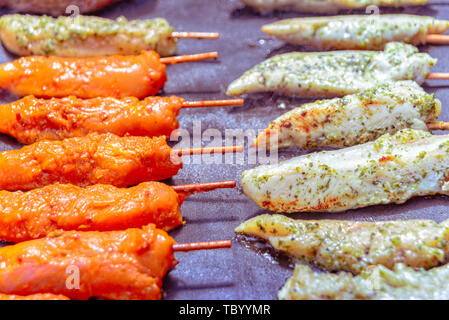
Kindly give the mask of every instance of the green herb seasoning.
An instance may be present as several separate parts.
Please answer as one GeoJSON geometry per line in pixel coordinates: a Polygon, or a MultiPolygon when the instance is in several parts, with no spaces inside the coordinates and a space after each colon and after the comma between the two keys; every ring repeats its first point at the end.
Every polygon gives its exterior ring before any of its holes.
{"type": "Polygon", "coordinates": [[[116,54],[137,54],[144,50],[156,50],[161,56],[173,55],[177,49],[176,40],[171,37],[173,29],[165,19],[159,18],[148,20],[136,20],[128,21],[124,16],[114,20],[91,16],[64,17],[54,18],[47,16],[38,16],[13,14],[0,17],[0,35],[5,46],[12,52],[21,56],[30,55],[54,55],[68,57],[81,57],[116,54]]]}
{"type": "Polygon", "coordinates": [[[387,14],[383,15],[350,15],[327,17],[311,17],[288,19],[266,25],[261,29],[265,32],[291,44],[307,46],[325,50],[336,49],[352,49],[375,50],[382,50],[386,43],[397,41],[417,45],[426,43],[426,36],[430,34],[440,34],[445,32],[449,27],[449,21],[443,20],[439,20],[429,16],[424,16],[401,14],[387,14]]]}
{"type": "Polygon", "coordinates": [[[327,220],[296,220],[280,215],[271,215],[265,214],[253,218],[243,223],[236,228],[236,232],[250,236],[254,236],[266,240],[276,249],[298,260],[308,262],[330,271],[348,271],[359,275],[365,268],[377,265],[382,265],[389,269],[393,269],[396,263],[401,262],[411,267],[428,269],[449,262],[449,228],[448,221],[439,224],[431,220],[406,220],[370,222],[327,220]]]}
{"type": "Polygon", "coordinates": [[[275,56],[257,65],[230,84],[227,90],[227,95],[238,95],[262,92],[273,92],[293,96],[315,97],[320,96],[329,97],[342,96],[359,92],[382,84],[389,81],[408,80],[414,80],[419,83],[423,82],[431,67],[435,64],[436,60],[426,53],[419,53],[416,47],[398,42],[390,42],[385,47],[385,51],[353,51],[349,50],[324,52],[294,52],[275,56]]]}
{"type": "Polygon", "coordinates": [[[381,265],[374,266],[367,269],[361,274],[355,276],[350,273],[322,273],[314,271],[309,267],[304,265],[296,265],[293,276],[289,278],[278,294],[279,299],[286,300],[319,299],[343,299],[352,300],[356,299],[369,300],[392,300],[397,299],[406,300],[410,299],[417,300],[447,300],[449,296],[449,290],[446,285],[449,280],[449,265],[434,268],[430,270],[416,269],[408,267],[403,263],[397,263],[392,271],[381,265]]]}
{"type": "Polygon", "coordinates": [[[386,134],[371,142],[339,150],[319,152],[297,157],[277,164],[261,166],[242,172],[242,185],[244,193],[263,208],[278,212],[310,212],[317,211],[334,212],[380,204],[395,203],[402,203],[415,196],[442,194],[449,194],[449,183],[447,178],[449,174],[449,135],[433,135],[422,130],[404,129],[392,135],[386,134]]]}
{"type": "Polygon", "coordinates": [[[418,85],[412,81],[398,81],[377,86],[359,93],[339,98],[318,101],[303,105],[288,112],[271,122],[267,128],[258,135],[255,144],[270,149],[295,147],[306,149],[328,147],[338,148],[356,145],[374,140],[384,134],[388,133],[393,134],[402,129],[409,128],[426,131],[428,130],[426,124],[436,121],[441,112],[441,102],[432,94],[428,94],[418,85]],[[277,144],[269,145],[275,136],[277,136],[277,144]]]}

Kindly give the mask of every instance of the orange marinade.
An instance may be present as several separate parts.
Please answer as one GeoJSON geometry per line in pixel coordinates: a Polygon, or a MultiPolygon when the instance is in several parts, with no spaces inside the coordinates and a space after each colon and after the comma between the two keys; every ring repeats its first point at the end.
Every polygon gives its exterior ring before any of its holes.
{"type": "Polygon", "coordinates": [[[69,185],[56,184],[26,192],[19,192],[0,191],[0,239],[11,242],[20,242],[72,230],[89,231],[100,231],[123,230],[128,228],[139,227],[152,223],[161,229],[169,231],[183,224],[180,207],[187,194],[178,194],[170,187],[160,182],[146,182],[134,187],[121,189],[108,185],[96,185],[85,188],[69,185]]]}
{"type": "Polygon", "coordinates": [[[128,229],[124,231],[113,231],[105,232],[91,231],[87,232],[71,231],[63,233],[59,236],[39,239],[0,248],[0,292],[6,294],[29,295],[39,293],[46,293],[62,295],[75,299],[88,299],[92,297],[127,300],[131,299],[148,300],[161,298],[161,292],[162,280],[168,270],[177,264],[173,254],[173,246],[175,242],[166,232],[156,228],[153,224],[139,229],[128,229]],[[69,275],[79,276],[79,282],[75,280],[71,281],[69,275]]]}
{"type": "Polygon", "coordinates": [[[174,176],[182,167],[182,162],[176,157],[171,157],[172,149],[168,146],[164,137],[156,137],[152,138],[131,136],[120,137],[112,134],[97,134],[93,133],[83,137],[72,138],[58,141],[42,141],[26,146],[21,149],[5,151],[0,153],[0,189],[11,191],[22,190],[29,190],[56,183],[72,184],[84,187],[89,185],[100,184],[108,184],[120,187],[135,185],[141,182],[163,180],[174,176]]]}
{"type": "Polygon", "coordinates": [[[68,300],[70,299],[66,297],[61,295],[45,294],[37,294],[24,296],[1,294],[0,292],[0,301],[11,300],[68,300]]]}
{"type": "Polygon", "coordinates": [[[143,100],[131,97],[121,99],[107,98],[80,99],[73,96],[60,99],[56,98],[48,100],[35,98],[34,96],[28,96],[22,99],[0,107],[0,132],[11,135],[24,144],[29,144],[41,140],[59,140],[67,138],[83,136],[93,132],[104,133],[113,133],[120,136],[128,134],[138,136],[169,136],[175,130],[179,128],[179,123],[176,119],[185,100],[177,97],[149,97],[143,100]]]}
{"type": "Polygon", "coordinates": [[[165,65],[160,62],[159,55],[153,51],[144,51],[139,55],[98,57],[90,58],[69,58],[34,56],[30,57],[24,57],[14,61],[0,65],[0,88],[9,91],[15,95],[20,97],[31,95],[44,98],[74,96],[81,98],[110,97],[122,98],[131,96],[141,98],[157,94],[164,85],[166,81],[165,65]]]}

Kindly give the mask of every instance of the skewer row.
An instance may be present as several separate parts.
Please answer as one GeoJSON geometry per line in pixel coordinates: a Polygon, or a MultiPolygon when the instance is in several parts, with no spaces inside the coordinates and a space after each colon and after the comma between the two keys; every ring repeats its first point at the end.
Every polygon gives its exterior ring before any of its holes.
{"type": "MultiPolygon", "coordinates": [[[[122,138],[112,134],[114,125],[108,125],[104,118],[97,121],[102,124],[103,129],[88,127],[76,119],[73,124],[79,131],[74,133],[72,128],[65,126],[65,132],[52,137],[55,141],[35,142],[49,137],[34,133],[22,138],[25,143],[35,143],[21,150],[11,151],[10,156],[29,153],[36,155],[40,152],[55,151],[54,155],[46,154],[49,162],[58,161],[53,157],[66,156],[66,167],[72,165],[68,162],[74,161],[76,169],[81,159],[77,159],[77,151],[85,156],[93,145],[100,146],[101,152],[115,145],[119,149],[109,155],[121,164],[114,169],[115,164],[108,168],[106,163],[91,163],[92,167],[77,177],[68,172],[58,174],[54,171],[55,175],[49,179],[52,170],[59,170],[55,167],[49,168],[43,163],[38,164],[45,173],[45,180],[35,175],[30,176],[28,183],[14,185],[11,180],[0,182],[3,190],[32,190],[24,193],[18,193],[3,191],[3,198],[11,198],[22,201],[26,198],[29,205],[37,204],[48,195],[53,198],[59,192],[65,193],[65,200],[71,192],[74,196],[72,202],[84,199],[85,203],[89,203],[89,197],[117,197],[116,201],[111,201],[121,206],[114,216],[98,207],[89,212],[84,212],[91,217],[82,223],[82,213],[77,215],[78,223],[73,224],[74,220],[70,215],[75,212],[60,210],[59,214],[65,212],[67,221],[72,220],[71,226],[65,225],[63,221],[47,216],[58,212],[45,211],[45,205],[35,212],[41,211],[39,217],[35,217],[29,212],[20,216],[12,216],[6,220],[3,215],[0,223],[3,227],[0,233],[0,238],[15,242],[24,241],[21,248],[31,247],[36,252],[41,248],[57,248],[68,251],[73,264],[80,259],[92,259],[92,265],[98,262],[108,267],[114,265],[117,261],[110,261],[99,253],[84,257],[84,252],[78,252],[77,244],[71,244],[69,239],[73,236],[81,244],[90,241],[97,241],[98,248],[107,252],[113,250],[109,243],[117,242],[131,257],[135,250],[139,249],[139,263],[145,263],[145,254],[142,250],[128,245],[125,235],[114,239],[115,234],[140,234],[136,239],[144,242],[153,233],[163,237],[168,245],[163,243],[157,244],[161,238],[154,242],[154,247],[142,244],[146,251],[163,251],[169,248],[174,252],[181,252],[227,248],[231,247],[231,240],[199,242],[179,244],[153,225],[143,226],[152,223],[157,223],[159,227],[169,230],[181,224],[182,220],[177,216],[181,211],[173,209],[180,205],[188,195],[198,192],[211,191],[220,188],[235,188],[235,181],[216,182],[169,187],[160,184],[150,183],[143,181],[165,179],[177,170],[183,164],[172,164],[170,157],[174,154],[179,156],[205,154],[243,152],[243,146],[235,146],[204,148],[195,148],[172,150],[163,142],[163,138],[151,138],[125,135],[133,132],[124,129],[122,138]],[[127,208],[138,203],[137,192],[144,192],[146,196],[142,198],[155,196],[150,191],[163,192],[155,203],[151,198],[141,202],[142,207],[126,212],[127,208]],[[119,156],[128,149],[132,153],[141,145],[142,149],[129,158],[128,167],[119,156]],[[96,183],[106,183],[118,186],[129,186],[141,182],[142,184],[129,189],[118,189],[114,187],[96,183]],[[45,238],[51,232],[55,232],[64,238],[64,243],[54,247],[50,244],[59,241],[58,235],[54,234],[49,238],[45,238]],[[126,174],[121,176],[114,174],[107,179],[107,171],[112,169],[126,174]],[[126,206],[126,195],[133,193],[132,201],[126,206]],[[158,221],[165,211],[165,217],[172,215],[171,220],[158,221]],[[72,183],[75,185],[48,185],[55,182],[72,183]],[[161,202],[162,194],[166,194],[165,210],[161,202]],[[35,234],[29,234],[33,224],[35,234]],[[95,234],[89,230],[103,231],[95,234]],[[21,230],[21,225],[30,227],[21,230]],[[149,207],[145,207],[145,203],[152,203],[149,207]],[[135,227],[143,227],[143,229],[131,229],[135,227]],[[89,181],[88,176],[95,177],[89,181]],[[130,143],[126,147],[126,139],[130,143]],[[151,171],[157,174],[152,176],[151,171]],[[34,238],[42,239],[30,240],[34,238]]],[[[141,101],[135,100],[157,93],[166,81],[165,65],[214,59],[218,59],[218,52],[213,52],[160,58],[154,52],[144,52],[136,56],[113,56],[109,57],[69,59],[56,57],[46,58],[23,58],[9,64],[15,64],[20,72],[24,72],[28,74],[24,82],[16,87],[9,87],[18,96],[33,94],[39,97],[52,98],[52,100],[39,100],[31,96],[14,103],[15,114],[19,114],[15,108],[20,105],[23,115],[28,114],[26,108],[34,109],[40,103],[48,124],[56,113],[64,114],[67,120],[67,111],[75,105],[86,115],[91,105],[101,106],[103,113],[115,110],[108,109],[113,103],[120,114],[127,114],[123,108],[135,108],[139,103],[152,113],[152,103],[161,106],[170,102],[165,98],[141,101]],[[63,74],[67,75],[72,67],[83,73],[65,83],[55,80],[63,74]],[[71,86],[80,80],[91,85],[85,86],[71,86]],[[50,69],[55,60],[62,70],[50,69]],[[46,86],[44,82],[49,78],[56,86],[46,86]],[[91,87],[95,83],[100,84],[101,88],[91,87]],[[75,87],[82,88],[78,91],[70,91],[75,87]],[[123,98],[115,101],[110,97],[123,98]],[[51,88],[39,92],[40,88],[51,88]],[[64,98],[70,95],[78,97],[64,98]],[[33,82],[40,79],[40,84],[33,82]],[[88,101],[78,98],[93,99],[88,101]],[[37,70],[44,70],[39,74],[37,70]],[[54,97],[61,97],[60,101],[54,97]]],[[[154,268],[148,271],[159,276],[147,277],[144,288],[133,288],[139,283],[125,276],[121,279],[110,273],[107,267],[103,270],[103,279],[96,279],[97,283],[104,283],[98,287],[92,282],[88,293],[81,290],[75,293],[63,291],[59,292],[51,285],[45,290],[46,284],[41,282],[40,291],[43,295],[35,297],[61,298],[58,294],[81,299],[88,298],[92,295],[107,298],[136,298],[151,299],[160,298],[160,283],[167,270],[175,265],[172,253],[167,251],[159,257],[167,261],[157,263],[153,261],[144,268],[154,268]],[[166,266],[158,271],[159,266],[166,266]]],[[[243,99],[194,101],[188,102],[174,96],[172,103],[174,103],[172,120],[176,117],[180,108],[214,107],[221,106],[239,106],[243,104],[243,99]]],[[[5,289],[8,276],[8,271],[0,271],[0,292],[6,291],[2,295],[33,295],[34,283],[42,281],[35,276],[30,278],[29,282],[23,284],[26,288],[16,285],[13,291],[5,289]]],[[[219,34],[210,32],[171,32],[170,38],[218,39],[219,34]]],[[[6,64],[0,73],[4,77],[2,89],[8,89],[8,78],[14,76],[6,64]]],[[[15,245],[0,249],[0,259],[14,253],[15,245]]],[[[62,272],[56,271],[52,277],[55,283],[61,280],[62,272]]],[[[18,159],[17,165],[25,170],[29,163],[22,163],[18,159]]],[[[135,271],[132,264],[126,272],[137,272],[136,277],[140,278],[139,271],[135,271]]],[[[131,128],[135,124],[128,118],[124,122],[131,128]]],[[[154,136],[166,134],[159,129],[154,132],[154,136]]],[[[27,268],[32,269],[34,263],[30,257],[27,268]]],[[[16,120],[27,122],[22,117],[16,115],[16,120]]],[[[23,178],[19,168],[14,174],[23,178]]],[[[6,159],[8,155],[0,153],[0,158],[6,159]]],[[[88,274],[90,270],[83,270],[82,274],[88,274]]],[[[92,114],[91,120],[98,115],[92,114]]],[[[157,124],[155,116],[150,114],[157,124]]],[[[55,250],[54,257],[59,254],[55,250]]],[[[158,254],[151,256],[153,260],[158,254]]],[[[39,130],[37,125],[33,130],[39,130]]],[[[75,204],[71,210],[76,210],[75,204]]],[[[45,256],[44,250],[40,256],[45,256]]],[[[125,252],[119,252],[118,257],[125,252]]],[[[154,105],[155,109],[162,110],[154,105]]],[[[3,115],[7,116],[4,109],[3,115]]],[[[21,269],[19,264],[16,269],[21,269]]]]}

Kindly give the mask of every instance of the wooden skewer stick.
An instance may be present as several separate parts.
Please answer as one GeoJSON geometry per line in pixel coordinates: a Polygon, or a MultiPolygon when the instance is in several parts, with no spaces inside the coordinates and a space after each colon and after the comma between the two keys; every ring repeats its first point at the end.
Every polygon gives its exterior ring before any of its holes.
{"type": "Polygon", "coordinates": [[[193,39],[218,39],[220,35],[218,34],[220,33],[212,32],[172,32],[171,37],[174,38],[193,39]]]}
{"type": "Polygon", "coordinates": [[[431,34],[426,36],[426,43],[437,44],[449,44],[449,35],[435,34],[431,34]]]}
{"type": "Polygon", "coordinates": [[[187,155],[211,154],[222,153],[220,154],[231,153],[239,153],[243,152],[244,148],[243,146],[228,146],[226,147],[207,147],[199,148],[177,149],[173,149],[173,152],[176,152],[178,156],[187,155]]]}
{"type": "Polygon", "coordinates": [[[242,99],[226,99],[224,100],[210,100],[200,101],[184,102],[183,106],[181,107],[186,108],[192,108],[209,107],[213,107],[234,106],[243,106],[244,104],[244,100],[242,99]]]}
{"type": "Polygon", "coordinates": [[[428,123],[427,126],[430,130],[449,130],[449,122],[435,122],[431,123],[428,123]]]}
{"type": "Polygon", "coordinates": [[[229,248],[233,245],[232,244],[230,240],[225,240],[221,241],[217,241],[201,242],[193,243],[177,244],[173,245],[173,251],[178,252],[184,252],[198,250],[206,250],[224,248],[229,248]]]}
{"type": "Polygon", "coordinates": [[[194,184],[184,185],[172,186],[172,189],[177,192],[184,192],[188,193],[193,192],[205,192],[210,191],[221,188],[235,188],[236,186],[236,182],[234,181],[224,181],[220,182],[216,182],[204,183],[194,184]]]}
{"type": "Polygon", "coordinates": [[[160,60],[161,63],[166,64],[174,64],[188,62],[200,61],[204,60],[213,59],[217,59],[218,57],[218,52],[208,52],[206,53],[195,54],[189,55],[185,55],[177,56],[162,58],[160,60]]]}
{"type": "Polygon", "coordinates": [[[431,73],[427,75],[426,79],[437,79],[442,80],[449,79],[449,73],[431,73]]]}

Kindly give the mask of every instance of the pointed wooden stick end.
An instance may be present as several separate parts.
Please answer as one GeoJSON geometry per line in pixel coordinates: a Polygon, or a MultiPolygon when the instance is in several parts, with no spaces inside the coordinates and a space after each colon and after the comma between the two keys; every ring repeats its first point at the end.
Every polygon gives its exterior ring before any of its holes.
{"type": "Polygon", "coordinates": [[[179,192],[191,193],[194,192],[203,192],[212,191],[216,189],[227,188],[235,188],[236,186],[236,181],[222,181],[220,182],[201,183],[197,184],[182,185],[174,186],[172,187],[174,191],[179,192]]]}
{"type": "Polygon", "coordinates": [[[441,121],[442,122],[436,122],[428,123],[427,126],[429,130],[449,130],[449,122],[445,122],[441,121]]]}
{"type": "Polygon", "coordinates": [[[225,248],[231,248],[232,244],[231,240],[223,240],[221,241],[217,241],[201,242],[193,243],[177,244],[173,245],[173,251],[178,252],[183,252],[199,250],[207,250],[225,248]]]}
{"type": "Polygon", "coordinates": [[[213,100],[195,101],[189,102],[187,101],[183,103],[182,107],[185,108],[191,108],[212,107],[216,107],[237,106],[243,106],[244,104],[244,99],[225,99],[223,100],[213,100]]]}
{"type": "Polygon", "coordinates": [[[174,38],[189,39],[218,39],[220,35],[219,33],[215,32],[172,32],[171,36],[174,38]]]}
{"type": "Polygon", "coordinates": [[[187,55],[176,56],[163,58],[160,59],[160,62],[164,64],[173,64],[189,62],[202,61],[202,60],[217,59],[218,57],[218,52],[214,51],[216,52],[209,52],[197,54],[187,55]]]}

